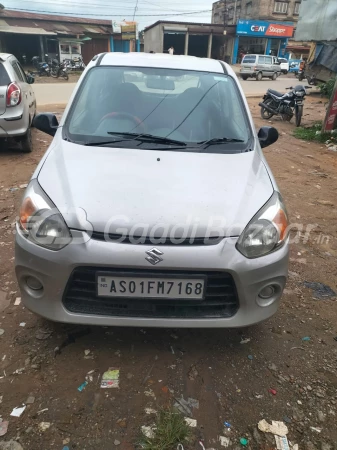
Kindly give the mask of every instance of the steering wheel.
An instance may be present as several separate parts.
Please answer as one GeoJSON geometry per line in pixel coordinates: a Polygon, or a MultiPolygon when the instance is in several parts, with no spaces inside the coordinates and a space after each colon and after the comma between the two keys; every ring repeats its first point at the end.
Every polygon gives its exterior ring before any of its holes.
{"type": "Polygon", "coordinates": [[[137,126],[133,127],[138,129],[140,133],[144,133],[145,129],[145,126],[143,121],[136,116],[133,115],[128,113],[120,112],[110,112],[101,118],[99,125],[106,119],[111,117],[115,118],[128,119],[132,120],[135,124],[137,126]]]}

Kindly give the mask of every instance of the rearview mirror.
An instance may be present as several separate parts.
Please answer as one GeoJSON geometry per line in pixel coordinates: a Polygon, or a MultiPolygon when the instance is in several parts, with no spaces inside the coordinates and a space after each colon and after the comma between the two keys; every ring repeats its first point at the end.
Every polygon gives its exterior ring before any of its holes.
{"type": "Polygon", "coordinates": [[[148,77],[146,80],[146,87],[150,89],[167,90],[175,90],[175,84],[173,80],[166,79],[162,77],[148,77]]]}
{"type": "Polygon", "coordinates": [[[258,133],[259,143],[260,141],[261,148],[264,148],[274,143],[278,140],[279,135],[277,129],[273,128],[275,127],[271,127],[263,126],[265,127],[261,127],[258,133]]]}
{"type": "Polygon", "coordinates": [[[52,136],[54,136],[58,128],[59,123],[55,115],[51,113],[42,113],[37,115],[36,115],[33,121],[33,127],[43,132],[52,136]]]}

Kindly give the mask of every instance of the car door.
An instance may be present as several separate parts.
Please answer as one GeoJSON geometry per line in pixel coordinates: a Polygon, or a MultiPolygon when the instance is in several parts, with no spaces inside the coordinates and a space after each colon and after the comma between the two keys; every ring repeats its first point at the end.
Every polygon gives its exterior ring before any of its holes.
{"type": "Polygon", "coordinates": [[[19,69],[24,80],[25,86],[26,84],[27,94],[27,98],[29,102],[29,109],[31,117],[35,117],[34,116],[36,112],[36,100],[35,93],[32,87],[27,81],[27,77],[24,70],[21,65],[19,61],[16,61],[19,69]]]}
{"type": "Polygon", "coordinates": [[[266,76],[270,77],[272,76],[274,72],[273,65],[273,57],[271,56],[265,56],[265,66],[266,76]]]}
{"type": "Polygon", "coordinates": [[[262,72],[263,76],[266,76],[265,58],[265,57],[266,56],[258,56],[258,63],[257,67],[259,72],[262,72]]]}

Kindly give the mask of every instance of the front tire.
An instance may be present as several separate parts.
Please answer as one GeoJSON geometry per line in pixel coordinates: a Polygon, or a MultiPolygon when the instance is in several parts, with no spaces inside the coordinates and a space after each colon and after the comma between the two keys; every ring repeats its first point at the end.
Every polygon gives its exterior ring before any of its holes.
{"type": "Polygon", "coordinates": [[[274,82],[277,78],[277,73],[274,73],[272,77],[271,78],[274,82]]]}
{"type": "Polygon", "coordinates": [[[51,71],[50,73],[51,77],[56,78],[58,78],[58,73],[57,69],[55,70],[51,70],[51,71]]]}
{"type": "Polygon", "coordinates": [[[30,125],[26,133],[23,137],[20,138],[21,150],[24,153],[28,153],[32,152],[33,149],[32,134],[31,126],[30,125]]]}
{"type": "Polygon", "coordinates": [[[247,80],[248,78],[248,76],[246,75],[241,75],[241,77],[243,80],[247,80]]]}
{"type": "MultiPolygon", "coordinates": [[[[274,114],[265,109],[266,108],[261,107],[261,118],[267,120],[274,116],[274,114]]],[[[272,98],[269,98],[265,100],[264,103],[269,106],[272,107],[273,102],[272,98]]]]}
{"type": "Polygon", "coordinates": [[[67,81],[68,81],[69,77],[67,72],[62,72],[62,78],[67,81]]]}
{"type": "Polygon", "coordinates": [[[297,106],[295,106],[295,121],[296,127],[298,127],[300,126],[303,113],[303,106],[301,105],[297,106]]]}
{"type": "Polygon", "coordinates": [[[261,81],[263,77],[261,72],[259,72],[256,77],[256,79],[257,81],[261,81]]]}

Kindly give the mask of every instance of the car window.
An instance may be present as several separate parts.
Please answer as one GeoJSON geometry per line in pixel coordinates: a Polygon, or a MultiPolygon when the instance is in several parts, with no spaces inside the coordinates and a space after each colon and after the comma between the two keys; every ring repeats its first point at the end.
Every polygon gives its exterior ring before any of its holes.
{"type": "Polygon", "coordinates": [[[258,59],[258,63],[261,64],[265,64],[265,57],[263,56],[259,56],[258,59]]]}
{"type": "Polygon", "coordinates": [[[286,63],[289,61],[287,59],[283,58],[278,58],[279,62],[282,63],[286,63]]]}
{"type": "Polygon", "coordinates": [[[242,63],[255,63],[256,59],[256,56],[254,55],[245,55],[242,61],[242,63]]]}
{"type": "Polygon", "coordinates": [[[266,56],[265,59],[265,63],[268,64],[272,64],[273,62],[272,57],[268,56],[266,56]]]}
{"type": "Polygon", "coordinates": [[[12,62],[12,66],[16,75],[17,79],[16,81],[22,81],[23,83],[24,79],[23,76],[18,66],[17,62],[12,62]]]}
{"type": "Polygon", "coordinates": [[[23,81],[26,82],[27,82],[27,80],[25,72],[21,65],[19,61],[15,62],[17,63],[17,65],[22,77],[23,77],[23,81]]]}
{"type": "Polygon", "coordinates": [[[0,86],[5,86],[9,84],[10,83],[10,79],[6,70],[2,63],[0,63],[0,86]]]}
{"type": "MultiPolygon", "coordinates": [[[[210,73],[168,69],[125,67],[95,67],[88,72],[77,94],[65,123],[64,129],[68,139],[83,143],[110,138],[117,133],[144,133],[181,141],[196,148],[195,144],[206,140],[219,138],[240,139],[247,145],[250,135],[249,124],[240,93],[233,79],[227,75],[210,73]]],[[[129,140],[128,146],[138,148],[139,142],[129,140]]],[[[145,144],[140,148],[146,148],[145,144]]]]}

